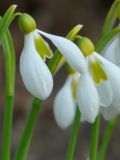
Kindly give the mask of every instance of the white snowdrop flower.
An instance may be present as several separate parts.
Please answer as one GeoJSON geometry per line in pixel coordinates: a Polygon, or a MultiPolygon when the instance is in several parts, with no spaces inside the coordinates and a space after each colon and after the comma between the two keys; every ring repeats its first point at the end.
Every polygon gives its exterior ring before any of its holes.
{"type": "Polygon", "coordinates": [[[79,75],[80,74],[73,74],[75,75],[70,75],[67,79],[64,85],[60,90],[56,96],[54,102],[54,109],[53,107],[54,115],[55,119],[57,123],[60,128],[64,129],[68,127],[72,124],[73,121],[75,116],[76,106],[76,85],[78,81],[79,75]]]}
{"type": "Polygon", "coordinates": [[[53,88],[53,79],[51,74],[47,66],[44,61],[46,57],[51,57],[52,55],[52,53],[48,45],[40,36],[35,30],[36,29],[36,25],[33,19],[29,16],[30,15],[24,14],[20,16],[19,20],[19,24],[23,33],[25,33],[24,43],[24,47],[20,58],[20,72],[25,86],[30,93],[34,96],[42,100],[46,99],[51,93],[53,88]]]}
{"type": "MultiPolygon", "coordinates": [[[[119,113],[120,109],[120,104],[119,106],[120,100],[120,85],[119,81],[120,77],[120,70],[118,66],[120,61],[119,60],[119,57],[116,56],[118,55],[119,45],[118,41],[119,37],[116,38],[118,39],[114,41],[112,48],[110,45],[108,48],[109,50],[105,51],[107,52],[103,54],[105,57],[109,57],[109,60],[113,61],[111,62],[109,61],[105,58],[104,58],[93,50],[93,52],[91,49],[91,52],[88,50],[84,44],[84,38],[80,43],[79,45],[83,52],[86,57],[87,62],[89,67],[90,73],[91,74],[94,81],[95,82],[98,93],[99,93],[100,103],[102,107],[100,108],[100,112],[102,112],[103,116],[106,120],[108,120],[112,118],[119,113]],[[116,51],[117,52],[113,58],[113,53],[108,51],[110,51],[110,49],[110,48],[116,51]],[[114,62],[115,64],[111,63],[114,62]],[[110,53],[110,58],[109,56],[110,53]],[[87,51],[85,50],[87,49],[87,51]]],[[[90,46],[90,41],[88,41],[87,42],[90,46]]],[[[111,44],[112,46],[112,43],[111,44]]]]}
{"type": "MultiPolygon", "coordinates": [[[[108,44],[102,52],[102,56],[109,60],[109,61],[113,63],[119,67],[120,67],[120,35],[118,35],[114,37],[108,44]]],[[[120,113],[119,98],[118,96],[117,100],[118,102],[117,106],[114,102],[113,100],[113,103],[109,106],[111,107],[106,108],[102,108],[101,111],[103,115],[103,116],[106,120],[110,120],[111,119],[120,113]]],[[[113,86],[114,92],[116,93],[115,96],[117,96],[117,94],[118,94],[116,90],[117,90],[117,85],[114,89],[114,84],[113,86]]],[[[119,74],[115,76],[118,76],[117,80],[119,84],[119,74]]],[[[116,99],[115,97],[114,99],[116,99]]]]}
{"type": "MultiPolygon", "coordinates": [[[[119,69],[120,65],[120,35],[117,35],[107,46],[102,52],[103,57],[104,57],[109,60],[108,66],[113,66],[112,69],[110,68],[112,67],[106,67],[106,69],[108,73],[109,71],[109,76],[112,77],[111,82],[112,83],[113,83],[112,87],[114,95],[113,93],[113,100],[111,104],[108,108],[102,108],[101,112],[102,112],[103,115],[106,120],[109,120],[114,117],[120,113],[120,104],[119,106],[120,93],[119,88],[120,90],[119,78],[120,80],[120,67],[119,69]],[[112,64],[113,63],[114,63],[114,65],[112,64]],[[112,62],[111,64],[110,62],[111,62],[112,62]]],[[[107,63],[101,56],[101,58],[104,62],[102,63],[106,66],[105,63],[107,63]]]]}

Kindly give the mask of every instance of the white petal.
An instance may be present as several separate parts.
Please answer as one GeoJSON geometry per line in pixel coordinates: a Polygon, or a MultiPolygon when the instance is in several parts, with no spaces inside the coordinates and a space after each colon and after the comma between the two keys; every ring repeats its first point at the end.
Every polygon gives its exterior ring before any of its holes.
{"type": "Polygon", "coordinates": [[[76,107],[76,104],[74,100],[73,99],[72,94],[71,81],[72,80],[68,79],[64,86],[62,88],[58,93],[56,97],[55,96],[54,107],[54,116],[57,123],[60,128],[64,129],[71,125],[74,119],[76,107]]]}
{"type": "Polygon", "coordinates": [[[43,61],[36,50],[34,45],[34,41],[32,33],[31,33],[25,36],[25,42],[24,46],[20,60],[20,72],[25,86],[30,93],[34,96],[41,99],[42,100],[46,99],[51,93],[51,92],[53,88],[53,79],[51,74],[47,66],[43,61]]]}
{"type": "Polygon", "coordinates": [[[88,72],[87,74],[85,74],[81,75],[78,86],[77,95],[77,100],[80,111],[83,118],[85,120],[91,123],[93,123],[94,122],[97,115],[98,115],[99,109],[99,97],[95,86],[94,85],[93,81],[90,76],[88,72]]]}
{"type": "Polygon", "coordinates": [[[99,96],[100,100],[100,104],[104,107],[108,107],[112,102],[113,98],[112,88],[110,83],[107,79],[107,81],[103,81],[98,85],[96,86],[99,96]]]}
{"type": "Polygon", "coordinates": [[[111,84],[112,89],[113,93],[113,98],[112,105],[118,109],[119,111],[120,109],[120,71],[119,67],[118,67],[109,61],[104,58],[98,54],[96,52],[96,55],[100,60],[106,72],[108,77],[111,84]]]}
{"type": "Polygon", "coordinates": [[[103,53],[103,57],[104,57],[113,63],[119,66],[120,64],[120,35],[119,35],[115,37],[107,46],[102,52],[103,53]]]}
{"type": "Polygon", "coordinates": [[[82,53],[78,47],[71,41],[67,39],[62,37],[49,34],[42,31],[37,30],[38,32],[46,37],[52,41],[53,43],[63,55],[68,63],[76,70],[80,73],[82,73],[86,71],[87,69],[87,65],[84,57],[82,53]]]}
{"type": "Polygon", "coordinates": [[[105,120],[110,120],[115,117],[120,113],[120,111],[117,111],[119,110],[111,105],[109,107],[105,108],[102,107],[101,112],[105,120]]]}

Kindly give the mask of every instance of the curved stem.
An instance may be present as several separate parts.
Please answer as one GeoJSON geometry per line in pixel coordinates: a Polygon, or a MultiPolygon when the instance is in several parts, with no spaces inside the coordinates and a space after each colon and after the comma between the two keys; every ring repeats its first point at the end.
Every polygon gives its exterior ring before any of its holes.
{"type": "Polygon", "coordinates": [[[104,160],[105,159],[105,155],[107,151],[108,146],[110,142],[111,136],[112,138],[113,129],[115,128],[118,118],[118,117],[115,118],[109,121],[105,130],[102,143],[99,150],[98,155],[98,160],[104,160]]]}
{"type": "Polygon", "coordinates": [[[68,146],[67,157],[66,155],[66,160],[73,160],[74,158],[75,147],[76,145],[78,133],[80,125],[80,112],[78,106],[76,110],[76,114],[73,124],[73,126],[71,134],[70,141],[68,146]]]}
{"type": "Polygon", "coordinates": [[[96,119],[96,120],[92,126],[91,132],[90,145],[89,159],[92,160],[96,160],[97,158],[97,152],[98,146],[99,132],[100,117],[99,115],[96,119]]]}
{"type": "Polygon", "coordinates": [[[3,39],[2,43],[4,51],[5,62],[6,84],[6,101],[4,115],[3,126],[3,130],[2,147],[2,160],[10,160],[10,152],[11,142],[12,126],[13,112],[14,100],[14,96],[15,78],[15,52],[11,36],[9,31],[7,31],[3,39]]]}
{"type": "Polygon", "coordinates": [[[20,144],[17,150],[15,157],[16,160],[25,160],[27,159],[27,155],[30,143],[32,136],[33,131],[36,123],[37,118],[41,108],[42,101],[36,98],[35,98],[33,102],[31,110],[29,115],[27,121],[23,134],[21,139],[20,144]]]}

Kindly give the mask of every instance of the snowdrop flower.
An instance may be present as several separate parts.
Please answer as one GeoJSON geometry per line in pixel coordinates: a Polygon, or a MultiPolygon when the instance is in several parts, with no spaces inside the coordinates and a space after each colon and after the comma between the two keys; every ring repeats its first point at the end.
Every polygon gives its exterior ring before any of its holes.
{"type": "MultiPolygon", "coordinates": [[[[120,75],[120,70],[117,66],[101,56],[97,53],[96,52],[92,52],[92,55],[88,55],[86,56],[89,67],[89,69],[93,78],[93,79],[96,84],[97,90],[99,94],[101,104],[102,108],[101,111],[103,115],[106,120],[110,119],[114,116],[113,115],[117,114],[120,109],[120,104],[119,106],[120,100],[120,85],[119,81],[120,75]],[[98,67],[97,64],[91,66],[90,64],[91,58],[92,58],[93,63],[95,60],[99,62],[99,64],[103,70],[101,71],[96,67],[98,67]],[[100,74],[102,79],[102,80],[98,81],[97,78],[100,78],[100,74]],[[97,75],[98,73],[98,77],[94,77],[93,75],[97,75]],[[97,68],[97,72],[96,74],[96,70],[97,68]],[[90,56],[94,56],[92,57],[90,56]],[[94,61],[93,60],[94,57],[94,61]]],[[[82,47],[82,44],[79,45],[82,47]]],[[[84,53],[84,49],[83,47],[83,51],[84,53]]]]}
{"type": "MultiPolygon", "coordinates": [[[[65,38],[57,36],[51,35],[36,29],[36,24],[33,18],[27,14],[23,14],[19,16],[19,25],[21,29],[25,35],[25,42],[24,46],[20,60],[20,72],[25,86],[30,93],[36,97],[37,97],[43,100],[47,98],[50,94],[53,88],[53,79],[51,74],[47,66],[44,62],[45,62],[46,58],[51,58],[52,56],[52,52],[49,47],[49,46],[45,40],[40,36],[43,35],[50,39],[57,48],[65,55],[72,54],[73,57],[74,55],[73,49],[75,51],[76,51],[77,55],[74,62],[70,57],[69,62],[73,61],[75,68],[77,68],[83,72],[85,64],[84,56],[83,55],[78,53],[79,49],[77,48],[75,44],[65,38]],[[79,61],[80,63],[81,64],[76,63],[76,59],[78,63],[79,61]],[[72,51],[70,50],[72,47],[72,51]]],[[[80,28],[83,25],[79,25],[80,28]]]]}
{"type": "Polygon", "coordinates": [[[25,86],[30,93],[34,96],[41,99],[42,100],[46,99],[50,94],[53,88],[53,79],[51,74],[46,64],[45,63],[46,57],[49,58],[52,56],[52,53],[48,45],[42,38],[35,30],[36,28],[36,24],[34,20],[30,16],[26,14],[22,14],[19,18],[19,24],[21,29],[25,35],[24,42],[24,46],[20,59],[20,72],[25,86]]]}
{"type": "MultiPolygon", "coordinates": [[[[120,35],[118,35],[114,37],[115,38],[111,40],[111,41],[105,48],[102,52],[102,56],[109,60],[109,61],[113,63],[119,67],[120,67],[120,35]]],[[[113,98],[117,100],[114,101],[113,101],[111,105],[107,108],[102,108],[101,111],[103,115],[106,120],[110,120],[111,119],[120,113],[119,97],[119,92],[118,94],[119,87],[118,83],[116,86],[114,83],[113,88],[113,89],[115,93],[115,98],[113,98]],[[117,101],[117,104],[116,102],[117,101]]],[[[116,78],[119,84],[119,79],[120,77],[119,70],[117,74],[116,72],[116,75],[114,75],[116,78]]]]}
{"type": "Polygon", "coordinates": [[[73,121],[75,116],[76,106],[76,92],[78,80],[80,75],[78,73],[74,73],[76,74],[69,75],[65,83],[56,96],[54,102],[54,109],[53,107],[54,115],[55,119],[57,123],[60,128],[64,129],[68,127],[72,124],[73,121]]]}

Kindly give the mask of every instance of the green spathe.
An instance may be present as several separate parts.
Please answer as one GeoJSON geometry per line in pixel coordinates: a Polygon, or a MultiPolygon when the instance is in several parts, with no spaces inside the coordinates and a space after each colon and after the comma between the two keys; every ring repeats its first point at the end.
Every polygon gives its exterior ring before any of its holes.
{"type": "Polygon", "coordinates": [[[27,34],[34,31],[36,28],[36,23],[34,19],[29,15],[25,13],[23,13],[23,14],[19,16],[18,21],[20,28],[24,34],[27,34]]]}

